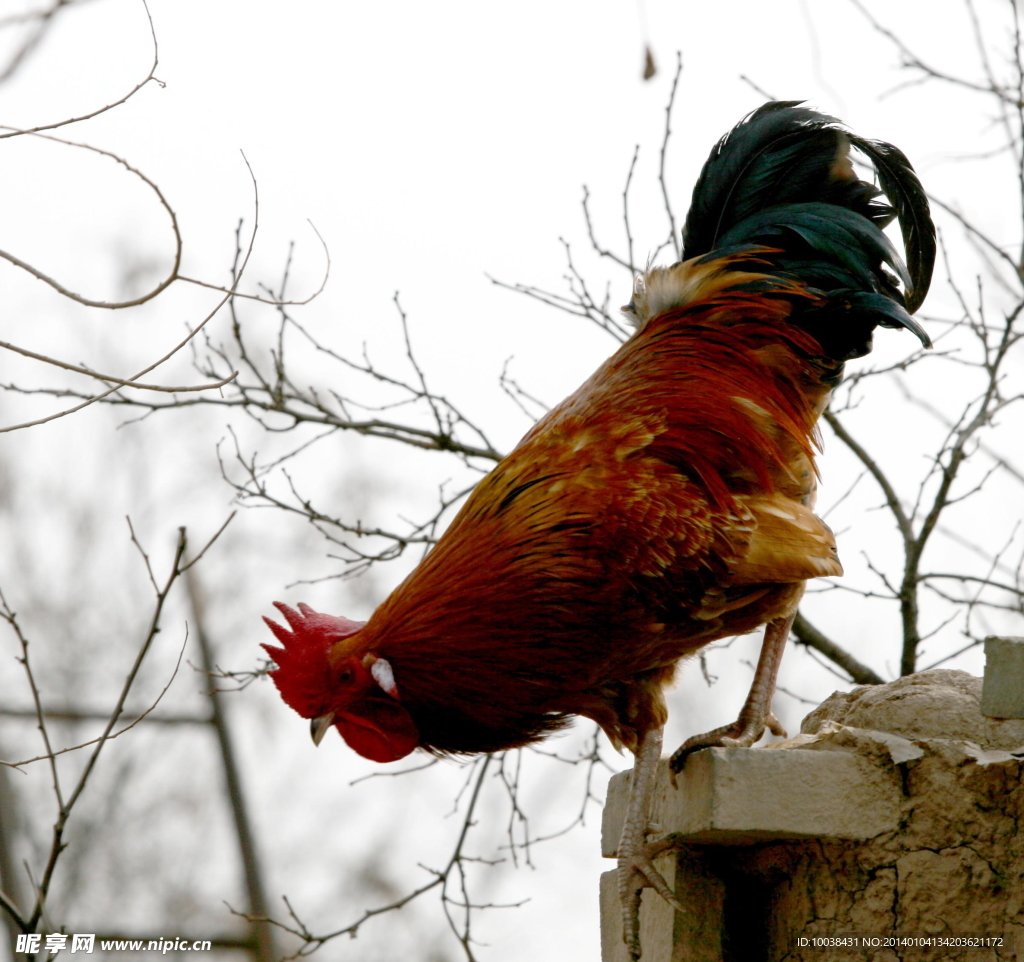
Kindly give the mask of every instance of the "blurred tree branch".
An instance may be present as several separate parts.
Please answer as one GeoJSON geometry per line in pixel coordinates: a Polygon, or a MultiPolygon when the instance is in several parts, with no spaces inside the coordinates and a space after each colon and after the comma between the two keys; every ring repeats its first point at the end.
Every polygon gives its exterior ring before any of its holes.
{"type": "MultiPolygon", "coordinates": [[[[64,836],[68,822],[86,787],[107,742],[115,737],[114,730],[141,669],[160,629],[161,616],[169,594],[180,576],[197,562],[223,531],[223,526],[205,545],[191,562],[183,563],[186,546],[185,528],[180,528],[169,574],[158,583],[148,555],[131,532],[131,539],[141,556],[155,595],[154,606],[148,629],[139,647],[100,737],[90,744],[94,746],[81,771],[69,787],[63,783],[57,760],[59,752],[53,747],[38,684],[31,665],[29,641],[8,601],[0,590],[0,619],[5,621],[17,639],[21,652],[20,660],[34,702],[38,727],[50,768],[52,787],[57,809],[49,852],[37,884],[34,905],[28,910],[20,911],[11,898],[0,892],[0,904],[24,933],[34,933],[43,919],[50,889],[59,859],[66,847],[64,836]]],[[[12,767],[26,763],[5,763],[12,767]]]]}
{"type": "MultiPolygon", "coordinates": [[[[261,862],[246,799],[241,772],[222,694],[215,688],[209,692],[211,713],[209,722],[216,733],[224,775],[226,793],[231,809],[243,870],[250,913],[255,919],[266,915],[267,907],[261,862]]],[[[211,642],[205,629],[205,601],[194,566],[185,568],[185,583],[194,620],[197,641],[201,656],[203,670],[208,678],[215,671],[215,660],[211,642]]],[[[250,923],[250,948],[254,958],[260,962],[273,962],[278,957],[272,926],[256,921],[250,923]]]]}

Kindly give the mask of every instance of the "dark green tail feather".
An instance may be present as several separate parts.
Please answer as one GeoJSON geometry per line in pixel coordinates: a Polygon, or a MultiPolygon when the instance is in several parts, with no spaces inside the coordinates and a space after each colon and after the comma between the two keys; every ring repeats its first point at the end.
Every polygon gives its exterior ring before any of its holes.
{"type": "MultiPolygon", "coordinates": [[[[836,119],[801,106],[799,101],[778,101],[767,103],[756,110],[720,139],[713,149],[694,187],[690,210],[683,228],[684,259],[705,254],[718,246],[718,237],[735,223],[765,207],[795,201],[799,186],[785,176],[797,163],[806,136],[838,124],[836,119]]],[[[820,147],[812,155],[820,157],[820,147]]]]}
{"type": "Polygon", "coordinates": [[[928,347],[931,343],[921,326],[908,315],[921,305],[929,287],[935,255],[935,235],[926,195],[906,156],[892,145],[847,134],[835,118],[801,106],[801,101],[776,101],[755,110],[716,144],[695,185],[693,199],[683,230],[683,260],[703,255],[705,260],[759,245],[781,249],[767,256],[772,265],[767,271],[799,280],[835,301],[824,308],[813,309],[799,322],[848,358],[870,350],[870,330],[876,325],[908,328],[928,347]],[[858,149],[871,160],[889,204],[878,201],[879,189],[855,177],[843,162],[848,145],[858,149]],[[898,217],[908,260],[907,268],[881,229],[898,217]],[[824,329],[840,321],[854,325],[849,338],[824,329]],[[894,270],[904,285],[904,293],[884,267],[894,270]]]}
{"type": "Polygon", "coordinates": [[[797,235],[812,251],[860,276],[870,291],[877,288],[875,273],[865,255],[874,263],[885,263],[893,268],[905,284],[910,284],[911,278],[898,253],[886,236],[868,220],[855,212],[826,203],[813,202],[769,208],[743,220],[720,237],[721,243],[725,246],[756,242],[769,246],[782,246],[786,251],[790,247],[778,239],[788,232],[797,235]]]}
{"type": "Polygon", "coordinates": [[[936,235],[926,194],[908,159],[896,146],[887,143],[850,136],[851,143],[871,159],[877,172],[882,189],[893,203],[901,228],[912,284],[905,296],[907,311],[912,314],[921,306],[929,289],[936,252],[936,235]]]}

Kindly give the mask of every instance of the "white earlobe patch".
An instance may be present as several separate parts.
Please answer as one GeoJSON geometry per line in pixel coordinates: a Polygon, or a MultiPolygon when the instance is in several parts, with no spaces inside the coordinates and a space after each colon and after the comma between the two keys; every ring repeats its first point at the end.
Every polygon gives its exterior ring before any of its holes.
{"type": "Polygon", "coordinates": [[[373,678],[386,693],[397,698],[397,687],[392,668],[389,662],[385,659],[378,657],[371,666],[370,671],[373,678]]]}

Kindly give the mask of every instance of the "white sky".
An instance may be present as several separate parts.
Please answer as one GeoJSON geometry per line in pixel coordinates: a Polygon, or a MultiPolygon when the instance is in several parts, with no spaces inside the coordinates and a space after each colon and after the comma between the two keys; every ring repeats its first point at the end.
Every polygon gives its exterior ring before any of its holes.
{"type": "MultiPolygon", "coordinates": [[[[224,283],[238,217],[251,221],[251,184],[239,151],[244,150],[259,183],[261,225],[250,281],[278,279],[289,240],[298,241],[293,292],[317,286],[324,259],[305,219],[313,220],[331,250],[331,277],[323,296],[297,316],[343,350],[368,342],[376,358],[398,357],[393,293],[400,289],[421,362],[436,384],[488,425],[498,446],[509,448],[528,424],[496,388],[502,363],[514,354],[513,373],[529,391],[553,403],[573,389],[614,346],[605,335],[492,285],[486,276],[561,290],[566,237],[599,290],[610,277],[612,304],[628,301],[628,280],[588,256],[579,198],[587,183],[602,242],[621,250],[621,191],[635,144],[642,146],[631,198],[638,259],[662,241],[666,228],[654,174],[676,50],[684,59],[667,171],[679,221],[694,177],[715,139],[762,100],[740,74],[778,98],[805,99],[845,120],[858,134],[893,141],[911,157],[930,189],[968,209],[1001,243],[1019,243],[1019,207],[1009,166],[997,159],[984,174],[950,159],[995,143],[982,103],[948,87],[915,88],[881,100],[902,79],[896,54],[849,2],[647,2],[645,19],[660,73],[649,84],[640,80],[642,37],[638,6],[601,0],[517,4],[152,1],[164,89],[150,85],[123,107],[64,133],[120,154],[159,184],[181,219],[187,274],[224,283]]],[[[174,415],[147,421],[145,444],[94,407],[72,419],[0,438],[0,457],[42,489],[60,480],[67,504],[94,502],[98,553],[124,551],[123,515],[132,513],[153,543],[165,544],[179,523],[208,532],[224,518],[230,493],[216,477],[213,450],[227,423],[219,411],[176,428],[174,415]]],[[[148,194],[110,161],[23,138],[0,142],[0,245],[87,296],[115,297],[125,270],[168,261],[166,217],[148,194]]],[[[69,11],[15,79],[0,88],[0,123],[28,127],[88,111],[121,96],[145,75],[151,53],[144,11],[138,0],[102,0],[69,11]]],[[[116,314],[76,309],[9,265],[0,264],[0,287],[6,304],[3,340],[128,374],[167,349],[216,299],[178,289],[144,310],[116,314]]],[[[490,899],[533,899],[522,909],[490,913],[480,922],[485,960],[597,958],[597,818],[588,829],[538,852],[538,870],[504,876],[490,899]]],[[[400,784],[387,781],[362,809],[346,783],[365,767],[338,743],[314,753],[303,726],[263,688],[238,696],[261,706],[260,737],[274,748],[271,762],[250,743],[251,777],[277,800],[295,795],[285,810],[266,801],[258,816],[266,835],[318,813],[327,835],[359,832],[360,844],[389,835],[368,812],[400,784]]],[[[243,512],[235,525],[240,544],[259,546],[240,565],[244,578],[216,616],[238,634],[230,647],[233,668],[250,664],[271,599],[310,599],[338,611],[338,583],[285,591],[285,584],[333,571],[320,542],[259,512],[243,512]]],[[[355,444],[309,464],[308,485],[343,502],[347,481],[368,472],[380,488],[369,509],[383,520],[424,505],[449,468],[381,446],[355,444]]],[[[922,57],[977,77],[962,7],[943,2],[874,5],[922,57]]],[[[732,675],[709,692],[694,665],[680,686],[668,742],[732,719],[750,675],[727,651],[712,666],[732,675]]],[[[847,645],[880,672],[895,673],[894,628],[864,602],[828,596],[847,645]]],[[[890,402],[863,422],[884,455],[920,470],[922,422],[893,391],[890,402]]],[[[889,537],[869,495],[842,522],[841,552],[850,572],[864,575],[859,548],[889,537]]],[[[27,503],[18,521],[40,564],[61,548],[61,532],[45,502],[27,503]]],[[[407,800],[400,840],[441,828],[446,786],[407,800]]],[[[817,702],[840,682],[791,651],[781,684],[817,702]]],[[[331,838],[302,862],[306,889],[343,874],[343,840],[331,838]]],[[[825,505],[847,489],[857,470],[831,442],[823,464],[825,505]]],[[[400,566],[348,600],[345,614],[363,618],[400,574],[400,566]]],[[[0,355],[0,379],[54,383],[53,375],[0,355]]],[[[913,348],[910,336],[879,332],[879,358],[896,360],[913,348]]],[[[323,958],[367,959],[368,938],[325,948],[323,958]]],[[[956,314],[939,271],[926,314],[956,314]]],[[[5,421],[53,407],[0,396],[5,421]]],[[[807,707],[780,694],[776,709],[793,730],[807,707]]],[[[273,892],[304,887],[275,863],[273,892]]],[[[969,507],[966,528],[989,525],[987,509],[969,507]]],[[[410,867],[426,856],[391,852],[388,864],[410,867]]],[[[17,571],[5,564],[2,587],[17,596],[17,571]]],[[[362,905],[338,904],[333,922],[347,921],[362,905]]],[[[176,364],[160,380],[189,380],[187,365],[176,364]]],[[[252,313],[255,332],[272,330],[273,317],[252,313]]],[[[984,0],[977,7],[992,23],[1001,6],[984,0]]],[[[979,652],[956,664],[981,673],[979,652]]],[[[954,228],[946,227],[954,251],[964,251],[954,228]]],[[[736,646],[752,659],[755,638],[736,646]]],[[[973,284],[973,260],[960,281],[973,284]]],[[[24,8],[4,1],[0,15],[24,8]]],[[[956,646],[953,634],[935,656],[956,646]]]]}

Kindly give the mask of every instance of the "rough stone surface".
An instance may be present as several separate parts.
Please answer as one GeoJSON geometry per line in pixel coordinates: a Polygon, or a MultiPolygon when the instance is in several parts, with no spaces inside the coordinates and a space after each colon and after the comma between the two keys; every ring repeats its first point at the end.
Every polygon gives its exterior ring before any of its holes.
{"type": "Polygon", "coordinates": [[[906,676],[886,685],[858,687],[849,692],[836,692],[805,718],[801,726],[803,733],[816,733],[823,722],[830,720],[846,726],[892,733],[911,739],[934,737],[970,741],[981,747],[1006,750],[1024,746],[1024,719],[986,718],[981,711],[982,680],[963,671],[936,669],[906,676]]]}
{"type": "MultiPolygon", "coordinates": [[[[646,891],[643,910],[659,932],[646,941],[643,962],[677,962],[691,958],[706,962],[845,962],[850,959],[877,962],[1007,962],[1024,959],[1024,754],[1008,750],[1024,745],[1024,728],[1019,721],[995,722],[979,713],[981,681],[959,671],[930,671],[883,686],[833,696],[804,723],[804,734],[774,750],[786,755],[808,751],[853,753],[898,785],[898,827],[866,840],[819,839],[795,841],[765,841],[747,846],[694,844],[680,851],[667,877],[686,894],[687,918],[658,910],[656,895],[646,891]],[[880,944],[850,948],[799,946],[798,940],[845,935],[882,939],[912,936],[982,936],[1000,938],[1003,944],[983,947],[893,947],[880,944]]],[[[618,962],[618,909],[609,895],[605,911],[614,913],[604,940],[606,962],[618,962]]],[[[747,791],[758,799],[759,785],[751,783],[747,791]]]]}
{"type": "Polygon", "coordinates": [[[986,665],[981,700],[981,709],[984,715],[1001,719],[1024,719],[1024,637],[1000,637],[992,636],[985,640],[986,665]]]}
{"type": "Polygon", "coordinates": [[[1004,752],[998,760],[978,761],[978,751],[939,738],[919,741],[923,756],[900,766],[904,791],[901,829],[861,843],[826,840],[809,843],[765,846],[749,853],[741,869],[769,883],[783,848],[791,865],[786,877],[775,888],[767,931],[772,948],[765,958],[777,962],[818,962],[851,959],[969,960],[979,962],[1024,958],[1024,843],[1018,828],[1024,806],[1021,759],[1004,752]],[[886,950],[879,948],[843,951],[797,946],[797,937],[832,936],[844,934],[867,936],[933,935],[942,936],[1000,936],[1005,944],[983,948],[942,947],[886,950]]]}

